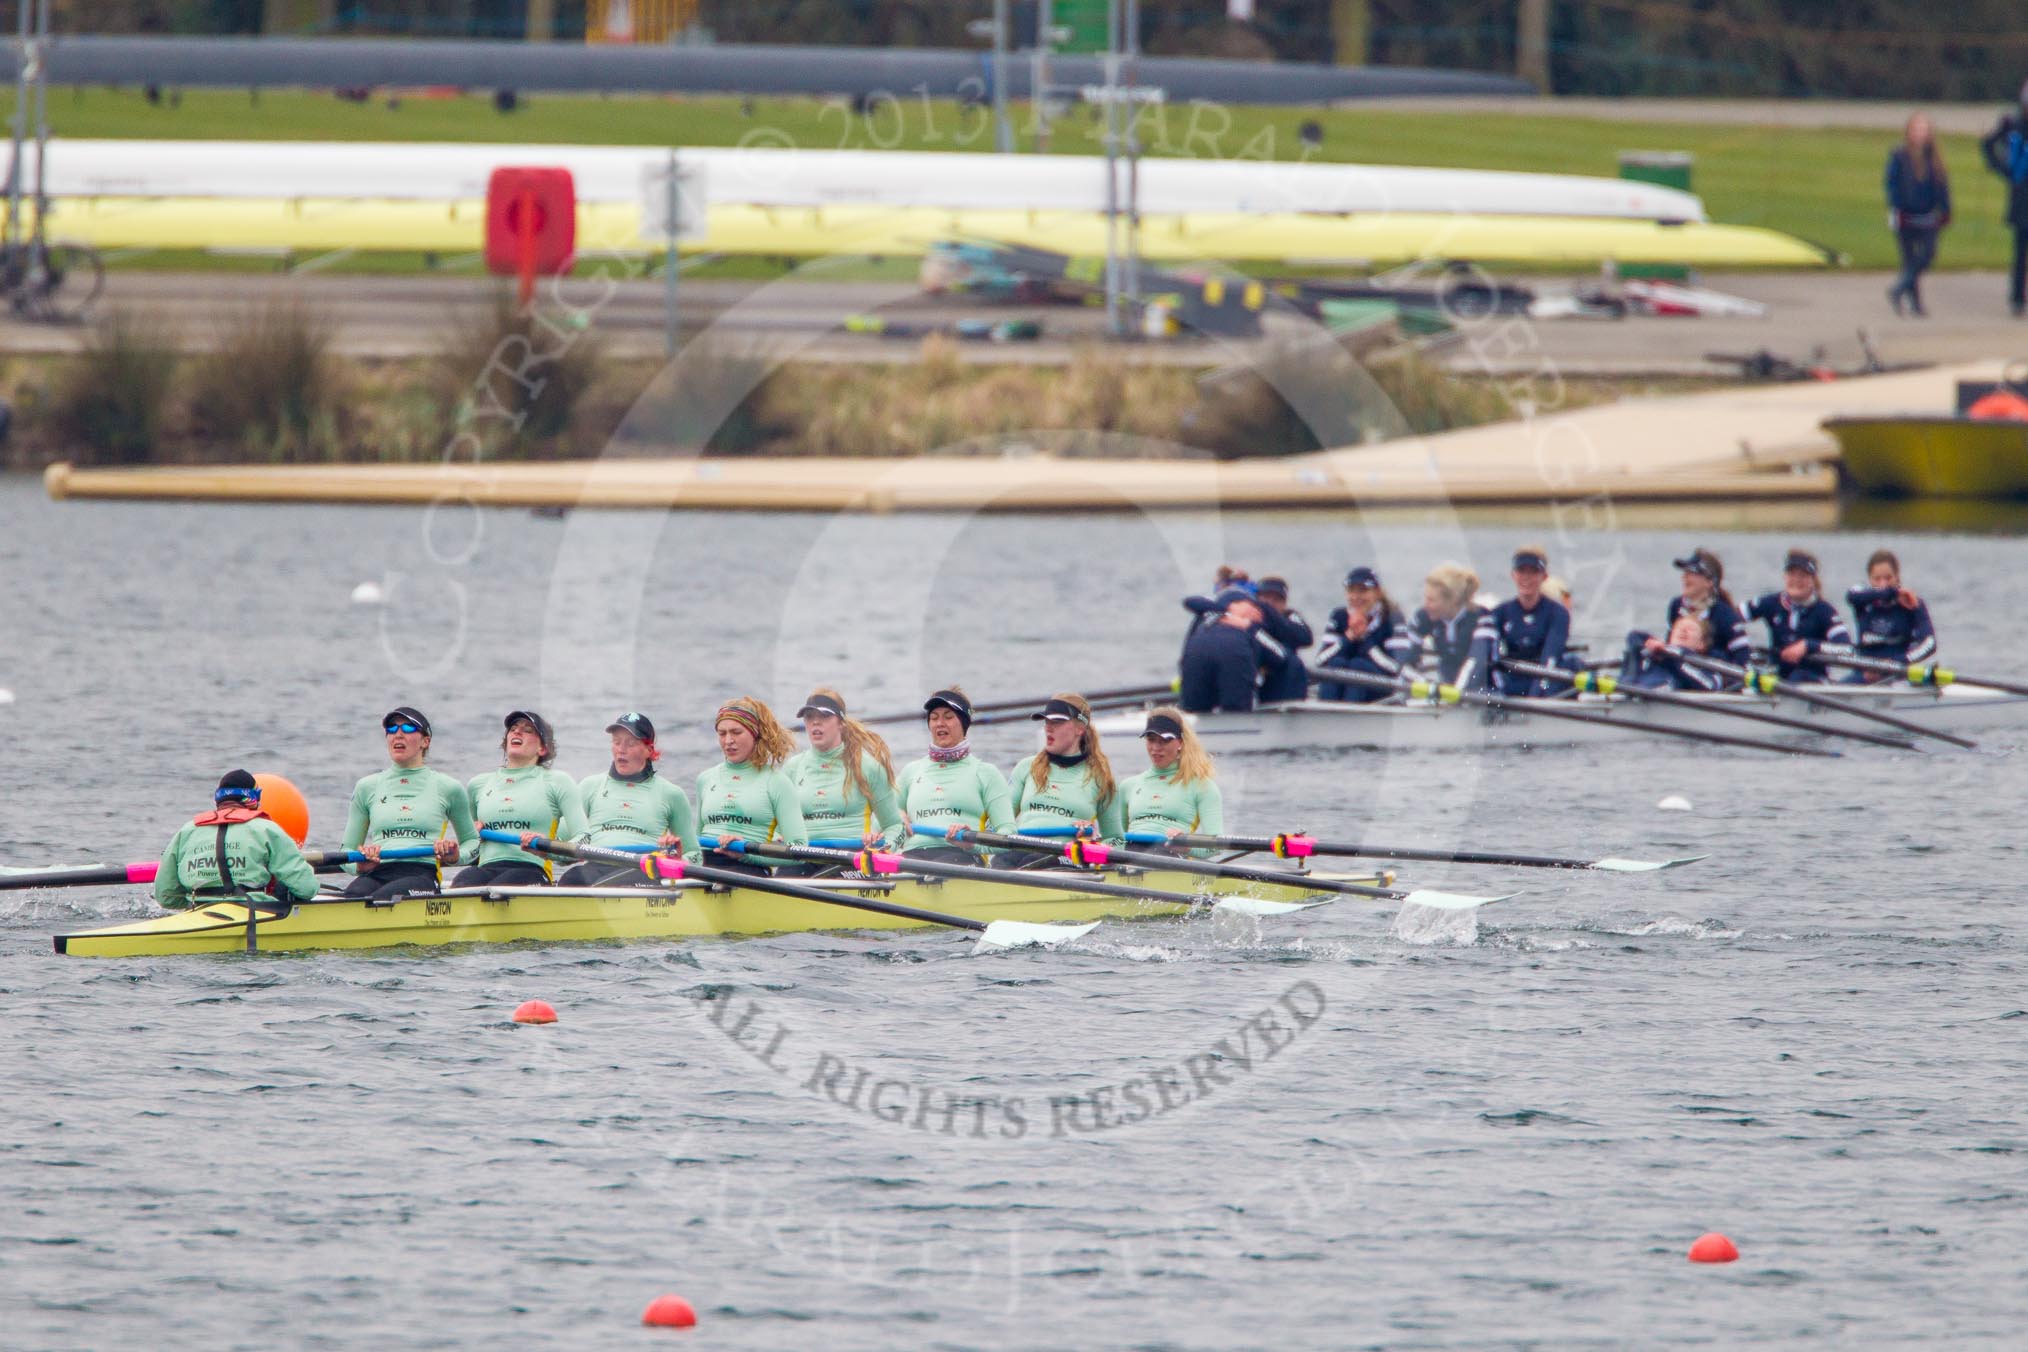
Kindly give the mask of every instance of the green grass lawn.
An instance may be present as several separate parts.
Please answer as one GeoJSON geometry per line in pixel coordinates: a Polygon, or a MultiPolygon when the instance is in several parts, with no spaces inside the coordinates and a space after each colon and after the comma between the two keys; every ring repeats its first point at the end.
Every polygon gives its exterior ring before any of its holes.
{"type": "MultiPolygon", "coordinates": [[[[1685,150],[1696,156],[1695,185],[1715,220],[1777,228],[1844,251],[1861,268],[1893,266],[1880,179],[1892,136],[1862,131],[1611,122],[1571,117],[1503,117],[1488,113],[1238,108],[1208,106],[1154,108],[1143,119],[1142,138],[1150,154],[1283,160],[1301,158],[1300,126],[1313,118],[1325,132],[1318,160],[1614,175],[1619,150],[1685,150]]],[[[51,124],[58,136],[217,139],[284,139],[709,145],[787,145],[818,148],[988,149],[991,129],[983,112],[919,98],[877,101],[863,117],[839,100],[535,96],[510,115],[496,112],[487,96],[381,98],[359,105],[308,92],[189,92],[174,107],[149,105],[137,91],[58,89],[50,97],[51,124]]],[[[1944,151],[1953,171],[1957,222],[1944,238],[1941,267],[2004,266],[2001,184],[1983,167],[1971,138],[1945,137],[1944,151]]],[[[1050,151],[1097,154],[1100,128],[1081,108],[1057,124],[1050,151]]],[[[1024,145],[1029,143],[1025,106],[1019,106],[1024,145]]],[[[11,112],[11,90],[0,104],[11,112]]]]}

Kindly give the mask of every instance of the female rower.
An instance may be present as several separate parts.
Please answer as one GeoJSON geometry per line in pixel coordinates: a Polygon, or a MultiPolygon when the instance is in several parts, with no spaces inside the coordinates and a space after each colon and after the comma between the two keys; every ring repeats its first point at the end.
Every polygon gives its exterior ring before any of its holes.
{"type": "MultiPolygon", "coordinates": [[[[1679,596],[1671,599],[1666,612],[1667,627],[1672,631],[1678,618],[1686,612],[1705,617],[1711,624],[1710,650],[1717,658],[1744,667],[1752,662],[1751,642],[1738,608],[1723,584],[1724,570],[1719,557],[1707,549],[1696,548],[1688,556],[1674,560],[1674,566],[1681,571],[1681,590],[1679,596]]],[[[1737,684],[1728,680],[1725,685],[1737,684]]]]}
{"type": "Polygon", "coordinates": [[[253,775],[237,768],[223,776],[214,793],[213,808],[182,827],[164,850],[155,876],[154,897],[163,910],[179,910],[211,900],[259,895],[283,903],[308,901],[318,892],[317,878],[293,839],[261,810],[262,791],[253,775]]]}
{"type": "Polygon", "coordinates": [[[1442,682],[1467,689],[1483,689],[1489,684],[1497,638],[1490,611],[1476,602],[1480,582],[1476,573],[1463,565],[1447,562],[1432,568],[1425,581],[1423,608],[1412,618],[1410,630],[1426,651],[1435,657],[1442,682]]]}
{"type": "MultiPolygon", "coordinates": [[[[1937,641],[1926,603],[1915,593],[1902,585],[1898,558],[1891,550],[1879,549],[1867,561],[1868,583],[1848,589],[1847,600],[1854,610],[1858,656],[1910,665],[1930,660],[1937,654],[1937,641]]],[[[1881,673],[1854,671],[1848,679],[1864,682],[1889,679],[1881,673]]]]}
{"type": "Polygon", "coordinates": [[[1814,555],[1799,549],[1791,549],[1784,563],[1784,589],[1758,597],[1745,608],[1745,619],[1766,622],[1770,636],[1769,648],[1776,660],[1780,677],[1793,682],[1822,682],[1829,678],[1825,665],[1812,659],[1824,651],[1847,656],[1853,651],[1850,632],[1834,607],[1822,598],[1818,583],[1819,565],[1814,555]]]}
{"type": "MultiPolygon", "coordinates": [[[[629,711],[608,724],[611,760],[607,771],[587,777],[578,786],[583,823],[576,843],[616,848],[647,845],[693,853],[699,842],[690,798],[681,786],[657,774],[656,765],[660,755],[652,722],[643,714],[629,711]]],[[[557,878],[560,886],[616,886],[645,884],[646,876],[636,869],[587,862],[574,866],[557,878]]]]}
{"type": "Polygon", "coordinates": [[[1074,827],[1080,833],[1118,842],[1124,831],[1124,804],[1115,775],[1092,725],[1090,705],[1081,695],[1065,692],[1051,697],[1033,719],[1044,723],[1044,750],[1019,762],[1008,779],[1016,833],[1046,828],[1074,827]]]}
{"type": "MultiPolygon", "coordinates": [[[[1325,639],[1319,650],[1318,666],[1324,670],[1335,667],[1391,678],[1400,675],[1413,653],[1414,641],[1402,621],[1399,610],[1387,594],[1375,569],[1365,566],[1351,568],[1344,581],[1346,604],[1332,611],[1325,639]]],[[[1367,703],[1386,698],[1388,691],[1357,684],[1322,682],[1317,692],[1320,699],[1367,703]]]]}
{"type": "MultiPolygon", "coordinates": [[[[724,841],[735,839],[751,843],[778,842],[794,846],[807,845],[809,837],[801,811],[800,794],[782,766],[794,752],[793,741],[766,705],[756,698],[741,696],[719,707],[714,726],[724,761],[703,771],[696,780],[700,835],[724,841]]],[[[712,867],[767,873],[772,866],[742,853],[714,853],[708,861],[712,867]]]]}
{"type": "MultiPolygon", "coordinates": [[[[1223,832],[1222,797],[1210,758],[1179,708],[1161,707],[1150,712],[1142,735],[1151,768],[1120,783],[1120,790],[1127,833],[1159,833],[1171,838],[1185,834],[1219,835],[1223,832]]],[[[1199,848],[1191,852],[1199,857],[1209,857],[1211,850],[1199,848]]]]}
{"type": "Polygon", "coordinates": [[[968,698],[960,687],[953,685],[935,692],[923,705],[930,745],[927,755],[906,765],[898,777],[897,792],[904,819],[899,829],[901,850],[932,860],[977,862],[977,856],[970,848],[938,843],[939,836],[913,834],[915,826],[936,832],[955,825],[1006,833],[1013,828],[1013,814],[1007,781],[997,768],[971,753],[968,737],[973,715],[968,698]]]}
{"type": "Polygon", "coordinates": [[[391,767],[358,780],[351,798],[343,845],[364,855],[368,863],[354,866],[358,875],[343,893],[349,897],[390,898],[418,891],[437,891],[440,863],[451,863],[463,853],[476,854],[478,844],[468,792],[458,781],[424,764],[432,740],[430,721],[415,709],[403,705],[385,716],[382,727],[391,767]],[[433,844],[437,862],[379,859],[383,847],[409,847],[433,844]]]}
{"type": "MultiPolygon", "coordinates": [[[[1547,550],[1530,544],[1515,552],[1510,573],[1516,595],[1492,608],[1490,619],[1496,635],[1497,657],[1550,666],[1563,666],[1569,637],[1570,615],[1564,604],[1545,595],[1545,584],[1549,575],[1547,550]]],[[[1565,688],[1563,683],[1495,667],[1493,674],[1495,691],[1514,696],[1547,696],[1565,688]]]]}
{"type": "Polygon", "coordinates": [[[845,840],[874,846],[900,829],[902,815],[896,800],[893,765],[888,745],[877,733],[847,715],[845,699],[834,689],[820,688],[812,692],[799,711],[810,746],[788,758],[783,770],[797,790],[805,828],[813,839],[845,840]]]}
{"type": "Polygon", "coordinates": [[[1620,679],[1623,683],[1653,689],[1716,692],[1725,687],[1723,676],[1683,661],[1685,654],[1705,655],[1711,650],[1714,630],[1708,617],[1686,611],[1675,619],[1666,640],[1637,631],[1630,634],[1620,679]]]}
{"type": "Polygon", "coordinates": [[[579,787],[566,773],[552,768],[556,745],[553,729],[538,713],[517,710],[506,715],[502,742],[503,766],[472,778],[467,787],[478,828],[519,833],[519,846],[482,839],[475,862],[453,878],[454,887],[546,885],[554,875],[549,859],[527,848],[534,839],[577,839],[586,827],[579,787]]]}

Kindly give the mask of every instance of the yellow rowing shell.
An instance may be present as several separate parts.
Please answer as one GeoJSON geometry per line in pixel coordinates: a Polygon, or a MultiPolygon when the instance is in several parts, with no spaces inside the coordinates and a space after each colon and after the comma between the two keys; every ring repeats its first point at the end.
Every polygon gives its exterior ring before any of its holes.
{"type": "MultiPolygon", "coordinates": [[[[1245,262],[1387,265],[1418,261],[1474,261],[1540,265],[1667,264],[1719,267],[1814,268],[1836,262],[1834,253],[1795,237],[1761,227],[1619,219],[1419,213],[1205,213],[1146,217],[1139,240],[1143,257],[1164,263],[1245,262]]],[[[55,198],[47,223],[52,237],[109,248],[474,253],[484,246],[485,203],[301,198],[248,199],[106,197],[55,198]]],[[[938,239],[988,240],[1087,256],[1104,254],[1106,221],[1101,212],[869,207],[780,207],[716,204],[709,209],[707,235],[683,245],[686,252],[798,257],[843,255],[920,256],[938,239]]],[[[576,252],[585,263],[606,252],[628,255],[659,252],[661,246],[640,236],[638,206],[618,203],[579,203],[576,252]]]]}
{"type": "MultiPolygon", "coordinates": [[[[828,930],[920,928],[925,922],[744,889],[721,890],[694,884],[667,888],[537,889],[480,893],[476,890],[376,904],[355,900],[318,901],[256,916],[256,947],[262,951],[387,948],[408,945],[668,939],[828,930]]],[[[1091,895],[1050,888],[970,880],[936,883],[912,880],[794,879],[800,884],[984,921],[1073,922],[1181,915],[1190,909],[1178,903],[1091,895]]],[[[85,958],[244,952],[247,908],[235,902],[217,902],[129,924],[54,936],[55,952],[85,958]]],[[[1248,883],[1159,870],[1144,873],[1078,874],[1082,878],[1210,897],[1240,894],[1272,901],[1298,901],[1318,894],[1292,869],[1290,884],[1248,883]]]]}

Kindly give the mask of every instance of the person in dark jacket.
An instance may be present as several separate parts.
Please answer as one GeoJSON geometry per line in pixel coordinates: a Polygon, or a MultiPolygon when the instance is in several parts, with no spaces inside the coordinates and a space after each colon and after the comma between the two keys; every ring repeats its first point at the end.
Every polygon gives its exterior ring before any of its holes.
{"type": "Polygon", "coordinates": [[[1895,234],[1901,257],[1901,273],[1887,295],[1897,315],[1903,313],[1904,306],[1918,318],[1927,315],[1920,295],[1920,277],[1935,260],[1940,232],[1949,224],[1952,212],[1949,179],[1930,119],[1919,113],[1909,117],[1903,143],[1890,153],[1886,166],[1885,186],[1891,228],[1895,234]]]}
{"type": "Polygon", "coordinates": [[[1725,588],[1723,563],[1713,551],[1699,547],[1672,565],[1681,571],[1681,594],[1670,600],[1666,612],[1666,632],[1673,632],[1678,619],[1685,613],[1703,617],[1711,623],[1710,655],[1743,668],[1752,662],[1752,644],[1745,623],[1730,593],[1725,588]]]}
{"type": "MultiPolygon", "coordinates": [[[[1854,612],[1859,657],[1916,665],[1936,658],[1938,640],[1926,605],[1918,595],[1902,584],[1898,558],[1891,550],[1878,549],[1868,558],[1868,583],[1849,588],[1846,597],[1854,612]]],[[[1891,678],[1876,672],[1854,671],[1845,679],[1856,682],[1875,682],[1891,678]]]]}
{"type": "Polygon", "coordinates": [[[1185,642],[1181,663],[1180,706],[1187,713],[1250,711],[1256,707],[1258,677],[1266,658],[1259,638],[1262,609],[1248,592],[1231,587],[1214,598],[1220,612],[1217,619],[1196,629],[1185,642]]]}
{"type": "Polygon", "coordinates": [[[1288,583],[1280,577],[1267,576],[1258,583],[1257,600],[1262,613],[1260,641],[1265,657],[1260,676],[1259,699],[1264,703],[1305,700],[1308,695],[1308,677],[1302,652],[1316,642],[1310,624],[1291,606],[1288,583]]]}
{"type": "Polygon", "coordinates": [[[1687,611],[1677,615],[1665,640],[1637,630],[1629,633],[1620,679],[1622,683],[1644,688],[1708,693],[1723,690],[1724,682],[1722,676],[1684,661],[1685,654],[1709,655],[1714,627],[1706,616],[1687,611]]]}
{"type": "MultiPolygon", "coordinates": [[[[1326,636],[1319,650],[1318,669],[1341,668],[1394,679],[1415,659],[1415,637],[1408,632],[1400,611],[1387,594],[1375,569],[1363,565],[1352,568],[1345,578],[1346,605],[1332,610],[1326,636]]],[[[1318,698],[1333,701],[1370,702],[1389,698],[1389,691],[1353,683],[1319,683],[1318,698]]]]}
{"type": "Polygon", "coordinates": [[[1490,686],[1498,640],[1490,610],[1476,602],[1480,582],[1476,573],[1463,565],[1447,561],[1439,564],[1425,577],[1424,606],[1413,615],[1408,627],[1423,652],[1435,661],[1441,681],[1467,690],[1484,691],[1490,686]]]}
{"type": "MultiPolygon", "coordinates": [[[[1516,595],[1492,608],[1491,619],[1496,635],[1497,656],[1543,665],[1562,666],[1569,637],[1570,613],[1560,602],[1546,596],[1544,586],[1548,576],[1548,556],[1545,548],[1534,544],[1519,549],[1513,557],[1510,575],[1516,595]]],[[[1567,686],[1546,679],[1498,668],[1491,674],[1495,692],[1512,696],[1548,696],[1567,686]]]]}
{"type": "Polygon", "coordinates": [[[1987,165],[2007,182],[2009,188],[2006,221],[2013,228],[2009,299],[2012,314],[2020,318],[2028,308],[2028,83],[2023,84],[2018,107],[2004,115],[1979,144],[1987,165]]]}
{"type": "Polygon", "coordinates": [[[1830,680],[1825,664],[1815,659],[1823,652],[1849,656],[1854,652],[1850,632],[1835,607],[1823,599],[1819,587],[1819,566],[1814,554],[1792,548],[1784,563],[1784,589],[1758,597],[1747,605],[1743,613],[1745,620],[1766,622],[1770,638],[1768,646],[1783,680],[1800,683],[1830,680]]]}

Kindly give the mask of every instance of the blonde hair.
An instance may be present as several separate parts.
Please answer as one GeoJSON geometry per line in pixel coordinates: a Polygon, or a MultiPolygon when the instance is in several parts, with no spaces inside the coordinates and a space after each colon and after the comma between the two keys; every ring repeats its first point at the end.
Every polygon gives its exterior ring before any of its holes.
{"type": "MultiPolygon", "coordinates": [[[[895,773],[890,750],[884,739],[864,724],[848,716],[841,716],[842,732],[842,754],[848,778],[863,800],[872,801],[874,794],[863,769],[863,757],[870,753],[892,783],[895,773]]],[[[812,691],[812,697],[832,700],[841,708],[845,707],[845,699],[837,690],[820,686],[812,691]]]]}
{"type": "Polygon", "coordinates": [[[714,729],[728,709],[742,710],[752,717],[758,726],[752,729],[755,745],[748,762],[761,769],[774,768],[795,751],[794,741],[764,702],[751,696],[738,696],[725,702],[720,711],[720,717],[714,719],[714,729]]]}
{"type": "Polygon", "coordinates": [[[1455,562],[1442,562],[1431,569],[1427,576],[1426,582],[1435,588],[1460,611],[1474,602],[1480,586],[1478,575],[1471,569],[1455,562]]]}
{"type": "Polygon", "coordinates": [[[1552,574],[1546,578],[1542,586],[1543,594],[1569,607],[1572,594],[1569,584],[1563,579],[1552,574]]]}
{"type": "Polygon", "coordinates": [[[1176,777],[1178,783],[1215,779],[1215,770],[1211,756],[1195,733],[1189,721],[1178,707],[1164,706],[1150,710],[1148,717],[1166,716],[1181,729],[1179,755],[1176,777]]]}
{"type": "MultiPolygon", "coordinates": [[[[1100,744],[1099,734],[1090,722],[1091,706],[1085,698],[1075,693],[1061,692],[1050,698],[1068,703],[1082,715],[1082,742],[1087,759],[1085,763],[1097,791],[1096,796],[1100,806],[1109,803],[1115,795],[1117,784],[1116,776],[1100,744]]],[[[1032,760],[1031,781],[1038,790],[1047,785],[1050,765],[1047,753],[1038,752],[1032,760]]]]}

